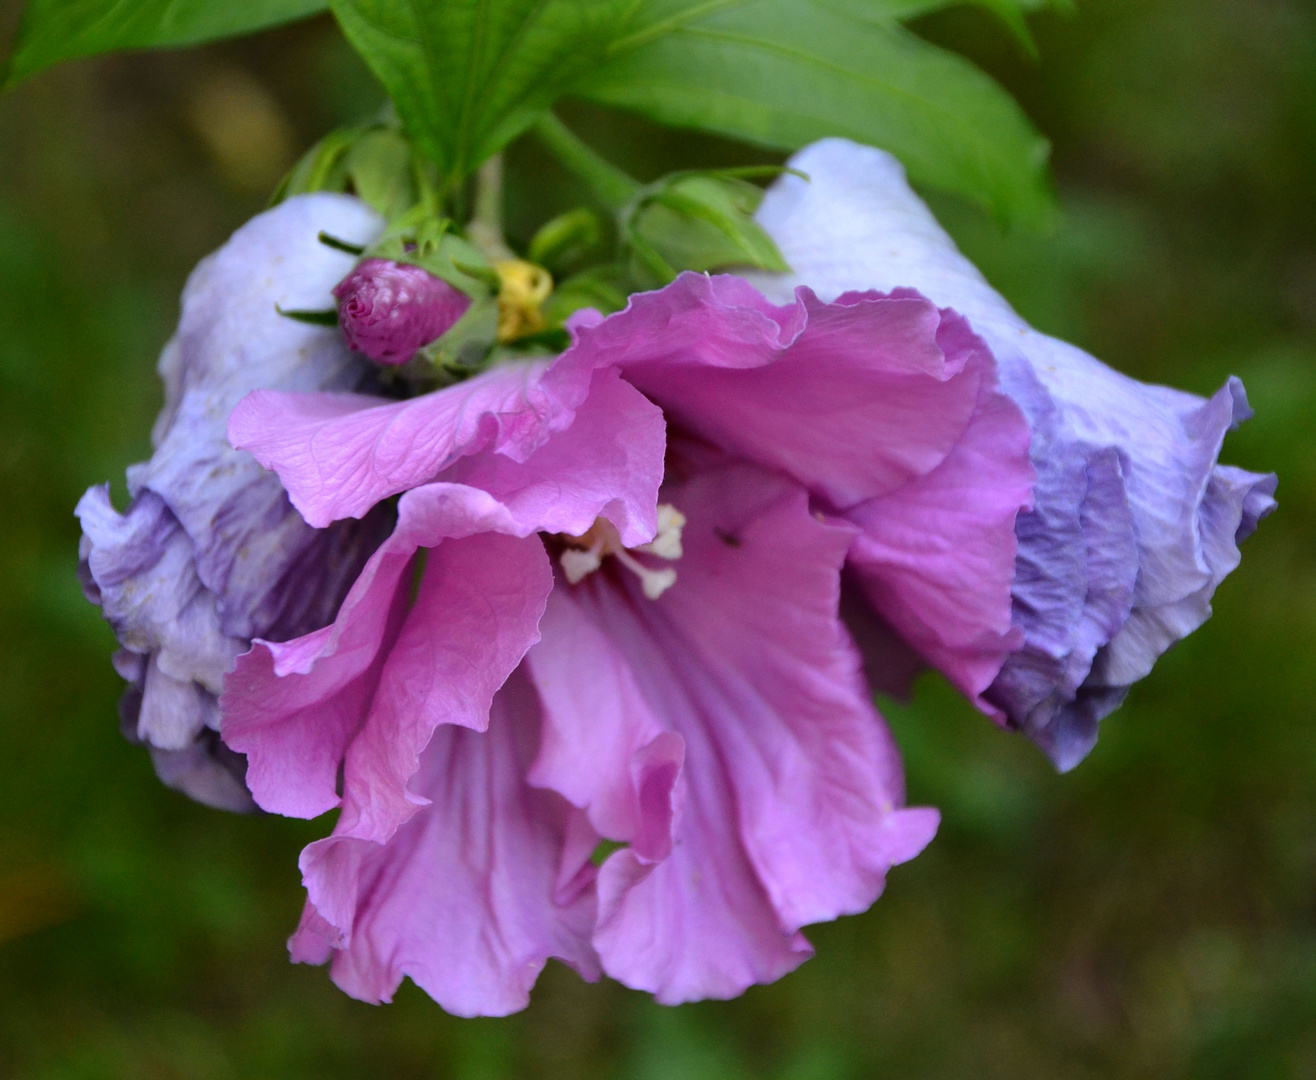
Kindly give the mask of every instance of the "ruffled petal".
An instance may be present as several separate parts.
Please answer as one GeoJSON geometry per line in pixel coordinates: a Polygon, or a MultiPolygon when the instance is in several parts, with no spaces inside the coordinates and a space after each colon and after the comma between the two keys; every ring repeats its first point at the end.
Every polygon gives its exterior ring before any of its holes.
{"type": "Polygon", "coordinates": [[[672,467],[693,468],[692,479],[668,484],[661,497],[687,515],[677,582],[657,601],[646,600],[628,574],[606,567],[551,601],[542,642],[531,652],[530,667],[544,703],[547,729],[532,776],[587,809],[599,833],[631,844],[607,860],[599,877],[599,926],[594,939],[606,972],[667,1002],[730,996],[790,971],[810,953],[799,927],[866,908],[879,894],[887,867],[917,854],[935,831],[936,812],[898,809],[904,794],[898,757],[862,686],[856,652],[837,620],[838,576],[854,531],[813,517],[803,488],[747,464],[715,463],[683,450],[672,467]],[[654,836],[654,825],[671,822],[670,855],[654,836]]]}
{"type": "Polygon", "coordinates": [[[224,742],[249,756],[248,784],[258,804],[272,812],[309,818],[339,805],[338,771],[346,755],[352,766],[348,815],[372,836],[368,807],[379,802],[377,828],[385,834],[415,808],[404,789],[434,724],[458,720],[480,727],[483,719],[470,714],[501,682],[529,644],[550,583],[541,543],[488,493],[457,485],[434,484],[408,492],[399,503],[398,527],[367,564],[332,625],[289,643],[255,642],[226,681],[222,700],[224,742]],[[414,606],[409,605],[409,572],[418,548],[432,549],[414,606]],[[425,635],[435,635],[435,649],[426,655],[425,635]],[[484,626],[470,616],[476,612],[490,620],[484,626]],[[505,577],[499,560],[511,557],[505,577]],[[476,595],[482,585],[492,590],[487,597],[476,595]]]}
{"type": "Polygon", "coordinates": [[[624,381],[614,369],[595,372],[587,399],[577,407],[570,427],[551,438],[522,463],[490,450],[461,459],[445,474],[443,479],[488,491],[520,519],[532,522],[542,531],[579,535],[587,531],[599,515],[608,518],[617,528],[624,543],[633,547],[651,540],[655,533],[657,492],[662,481],[667,428],[661,410],[624,381]]]}
{"type": "Polygon", "coordinates": [[[887,622],[975,698],[988,687],[1020,635],[1010,625],[1010,586],[1016,547],[1014,516],[1029,503],[1032,472],[1027,460],[1028,426],[1018,408],[997,389],[992,355],[959,315],[938,309],[915,292],[847,293],[824,305],[807,288],[798,289],[793,303],[776,308],[738,279],[687,274],[662,291],[633,297],[626,311],[578,331],[581,348],[605,357],[665,410],[675,423],[739,455],[789,473],[852,520],[866,524],[853,553],[858,578],[887,622]]]}
{"type": "Polygon", "coordinates": [[[828,298],[849,290],[909,286],[965,315],[991,348],[1000,366],[1003,387],[1023,408],[1035,433],[1031,456],[1038,473],[1036,517],[1019,519],[1020,567],[1014,601],[1025,642],[986,696],[1044,747],[1062,769],[1073,766],[1091,746],[1098,720],[1119,702],[1130,683],[1146,674],[1162,651],[1207,618],[1212,591],[1238,561],[1236,545],[1273,506],[1274,478],[1215,465],[1225,433],[1248,415],[1241,385],[1232,379],[1209,401],[1176,390],[1139,383],[1114,371],[1073,346],[1033,331],[963,257],[906,183],[902,167],[889,154],[834,138],[808,147],[791,161],[811,179],[783,176],[766,195],[757,216],[795,270],[792,275],[747,274],[768,296],[786,299],[801,282],[828,298]],[[1134,593],[1126,619],[1117,618],[1130,586],[1134,593]]]}
{"type": "Polygon", "coordinates": [[[739,278],[685,273],[663,290],[632,296],[627,309],[579,332],[579,352],[620,367],[628,379],[682,426],[744,458],[784,471],[840,509],[889,492],[936,467],[960,438],[977,403],[977,379],[963,376],[968,336],[950,326],[932,303],[916,295],[855,295],[824,305],[805,287],[786,305],[778,308],[739,278]]]}
{"type": "Polygon", "coordinates": [[[389,643],[395,639],[406,613],[405,591],[399,587],[413,552],[393,556],[385,547],[376,552],[347,596],[333,625],[283,644],[256,640],[227,677],[221,703],[224,716],[222,735],[229,748],[248,756],[247,784],[256,802],[268,812],[311,818],[339,805],[338,774],[348,745],[359,729],[378,682],[389,643]]]}
{"type": "Polygon", "coordinates": [[[449,726],[438,729],[425,752],[416,786],[428,803],[385,844],[337,835],[308,846],[300,860],[309,897],[302,923],[288,945],[294,960],[320,963],[333,956],[332,979],[348,994],[370,1002],[389,1001],[404,976],[409,976],[447,1011],[461,1016],[509,1014],[526,1006],[534,981],[550,956],[562,959],[588,978],[597,977],[598,965],[589,938],[594,919],[593,867],[577,864],[566,889],[560,886],[569,808],[558,795],[527,786],[524,767],[534,751],[539,722],[534,692],[515,675],[494,699],[487,733],[449,726]]]}
{"type": "MultiPolygon", "coordinates": [[[[1022,643],[1023,633],[1012,625],[1010,599],[1016,556],[1015,523],[1020,510],[1030,505],[1035,474],[1028,461],[1029,428],[1018,408],[996,388],[995,368],[984,348],[965,345],[970,355],[964,374],[977,380],[977,406],[961,439],[937,468],[888,494],[848,510],[844,517],[860,529],[849,554],[852,576],[874,608],[899,635],[970,697],[977,698],[990,686],[1010,652],[1022,643]]],[[[978,343],[961,319],[947,320],[973,343],[978,343]]]]}
{"type": "Polygon", "coordinates": [[[246,761],[227,748],[220,740],[218,732],[206,729],[183,750],[165,750],[150,746],[150,755],[158,778],[168,786],[180,791],[195,801],[214,808],[243,813],[253,812],[257,809],[245,784],[246,761]]]}
{"type": "Polygon", "coordinates": [[[94,587],[94,597],[123,647],[154,661],[175,680],[191,682],[218,694],[225,672],[243,647],[241,640],[223,633],[216,594],[205,587],[198,576],[192,541],[164,500],[154,492],[143,491],[123,515],[111,505],[108,485],[98,485],[85,493],[75,511],[83,527],[82,554],[86,569],[85,581],[94,587]]]}
{"type": "Polygon", "coordinates": [[[613,647],[607,628],[591,617],[573,597],[573,590],[563,587],[552,592],[540,627],[544,643],[531,650],[526,660],[547,712],[538,755],[528,777],[533,784],[553,789],[586,812],[597,835],[628,844],[644,863],[660,862],[671,854],[673,829],[683,798],[684,738],[668,728],[641,691],[626,656],[613,647]]]}
{"type": "Polygon", "coordinates": [[[267,392],[253,393],[234,411],[227,428],[233,445],[250,451],[259,462],[279,475],[293,503],[310,524],[322,527],[342,518],[360,517],[383,499],[432,480],[461,457],[486,449],[522,463],[553,434],[567,428],[589,389],[593,367],[570,352],[554,359],[502,363],[455,386],[397,403],[359,394],[299,394],[267,392]]]}
{"type": "Polygon", "coordinates": [[[240,639],[271,633],[271,622],[282,623],[279,633],[300,633],[326,623],[361,563],[334,557],[332,546],[293,511],[281,486],[250,455],[230,448],[225,431],[230,412],[250,391],[265,387],[288,391],[351,390],[367,375],[369,366],[349,352],[335,329],[311,326],[282,316],[277,311],[332,306],[332,287],[352,266],[352,258],[317,241],[322,230],[352,242],[370,242],[383,222],[366,204],[346,196],[322,194],[294,197],[242,226],[224,247],[197,266],[184,290],[179,330],[161,365],[178,369],[165,380],[176,382],[157,429],[158,443],[151,460],[128,471],[132,494],[150,489],[164,500],[195,544],[198,577],[219,598],[225,632],[240,639]],[[339,574],[323,586],[307,588],[306,574],[287,576],[294,564],[321,576],[339,574]]]}
{"type": "Polygon", "coordinates": [[[428,798],[407,789],[435,729],[450,724],[481,731],[487,728],[492,697],[539,636],[538,624],[554,579],[539,537],[517,537],[488,532],[431,544],[415,599],[397,640],[392,644],[366,722],[346,753],[343,783],[344,801],[336,833],[383,841],[428,798]]]}
{"type": "Polygon", "coordinates": [[[665,428],[660,411],[610,371],[596,374],[589,398],[577,405],[573,423],[520,463],[490,449],[468,457],[448,474],[467,483],[439,482],[411,490],[400,499],[398,527],[368,564],[332,627],[286,645],[258,642],[226,682],[224,735],[230,746],[252,755],[248,781],[260,805],[274,812],[310,817],[339,804],[336,772],[344,759],[342,828],[382,840],[421,803],[405,786],[434,727],[449,722],[482,729],[490,697],[537,636],[537,623],[552,581],[538,531],[582,533],[605,514],[633,544],[652,539],[665,444],[665,428]],[[401,613],[407,568],[419,548],[431,549],[411,612],[401,613]]]}

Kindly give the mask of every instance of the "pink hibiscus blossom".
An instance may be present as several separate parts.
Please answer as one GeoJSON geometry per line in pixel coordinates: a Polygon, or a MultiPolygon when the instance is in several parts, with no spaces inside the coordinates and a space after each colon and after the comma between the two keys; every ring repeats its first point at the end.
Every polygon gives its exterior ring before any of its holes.
{"type": "Polygon", "coordinates": [[[334,982],[356,998],[387,1001],[406,975],[454,1014],[503,1014],[523,1007],[546,958],[559,957],[589,979],[603,972],[666,1003],[733,995],[789,972],[811,954],[802,926],[865,910],[881,893],[887,868],[917,855],[937,829],[935,810],[905,807],[901,761],[862,676],[860,655],[838,614],[843,568],[882,620],[976,696],[988,686],[1015,641],[1009,620],[1015,515],[1029,500],[1028,430],[1020,412],[997,390],[993,357],[960,317],[911,292],[847,294],[826,305],[805,288],[777,307],[739,278],[687,274],[606,319],[586,312],[560,357],[500,365],[449,389],[398,403],[354,394],[254,392],[232,414],[229,438],[277,473],[308,523],[325,527],[400,494],[396,530],[371,558],[330,626],[284,644],[258,640],[225,681],[223,739],[249,758],[247,782],[259,806],[304,818],[341,806],[332,835],[308,846],[300,861],[309,902],[289,946],[295,960],[331,963],[334,982]],[[601,840],[617,848],[595,867],[601,840]]]}

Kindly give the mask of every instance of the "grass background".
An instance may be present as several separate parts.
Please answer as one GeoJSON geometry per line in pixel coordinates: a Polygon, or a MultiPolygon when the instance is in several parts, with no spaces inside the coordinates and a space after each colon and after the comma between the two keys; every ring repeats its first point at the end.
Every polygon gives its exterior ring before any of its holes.
{"type": "MultiPolygon", "coordinates": [[[[614,984],[589,985],[551,965],[526,1012],[506,1020],[454,1021],[408,984],[391,1007],[372,1008],[341,996],[320,969],[289,966],[282,944],[301,907],[295,855],[323,824],[231,817],[195,806],[156,783],[146,757],[117,736],[110,633],[80,596],[73,574],[78,531],[70,511],[82,490],[143,457],[160,392],[152,370],[188,269],[256,210],[295,152],[333,125],[369,112],[380,94],[325,20],[193,53],[105,58],[55,69],[0,100],[0,1079],[62,1078],[617,1077],[727,1080],[1177,1078],[1265,1080],[1316,1076],[1316,758],[1310,685],[1316,672],[1316,214],[1316,11],[1297,0],[1080,0],[1077,15],[1035,18],[1042,59],[1034,64],[982,13],[959,10],[919,24],[925,35],[960,48],[1005,81],[1052,140],[1064,221],[1051,237],[1007,235],[970,209],[939,199],[934,206],[971,256],[1030,319],[1139,377],[1210,393],[1229,372],[1244,376],[1259,416],[1228,441],[1227,461],[1281,472],[1281,509],[1246,546],[1244,564],[1218,592],[1215,619],[1172,652],[1110,721],[1092,758],[1065,778],[928,679],[911,707],[886,709],[906,756],[911,800],[940,805],[945,823],[929,851],[892,874],[886,895],[869,913],[810,931],[819,955],[794,975],[733,1001],[665,1009],[614,984]]],[[[680,164],[746,161],[746,151],[579,109],[571,119],[643,177],[680,164]]],[[[547,204],[570,204],[570,184],[530,145],[511,154],[511,231],[525,238],[547,204]]],[[[16,4],[3,0],[0,39],[14,26],[16,4]]]]}

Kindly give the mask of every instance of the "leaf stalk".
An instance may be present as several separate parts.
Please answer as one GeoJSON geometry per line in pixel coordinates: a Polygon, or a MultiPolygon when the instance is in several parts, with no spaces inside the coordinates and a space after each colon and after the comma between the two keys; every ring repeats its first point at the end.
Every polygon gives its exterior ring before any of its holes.
{"type": "Polygon", "coordinates": [[[501,153],[492,156],[481,165],[476,174],[476,185],[473,216],[466,229],[469,239],[493,263],[515,259],[515,253],[507,246],[503,233],[503,159],[501,153]]]}

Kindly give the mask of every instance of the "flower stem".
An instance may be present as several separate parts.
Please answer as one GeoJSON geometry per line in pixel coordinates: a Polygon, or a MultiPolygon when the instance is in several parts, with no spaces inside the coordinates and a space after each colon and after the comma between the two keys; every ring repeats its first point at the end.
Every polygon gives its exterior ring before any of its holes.
{"type": "Polygon", "coordinates": [[[572,132],[552,112],[546,112],[535,126],[536,133],[561,164],[585,182],[596,196],[613,212],[621,211],[641,190],[640,183],[606,160],[572,132]]]}
{"type": "Polygon", "coordinates": [[[515,255],[507,245],[503,235],[503,160],[501,154],[494,154],[477,170],[474,214],[467,227],[467,233],[473,243],[494,263],[514,259],[515,255]]]}

